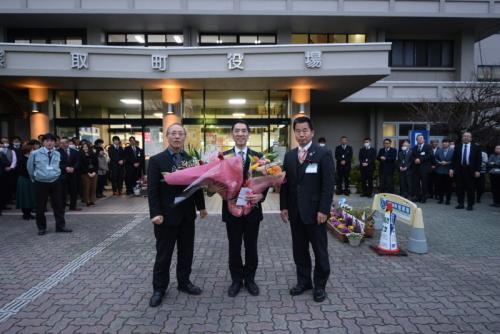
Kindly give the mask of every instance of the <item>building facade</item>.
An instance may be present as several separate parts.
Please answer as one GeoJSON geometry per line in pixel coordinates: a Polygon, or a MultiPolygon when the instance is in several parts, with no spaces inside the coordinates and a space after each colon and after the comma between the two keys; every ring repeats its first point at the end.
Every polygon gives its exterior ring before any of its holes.
{"type": "Polygon", "coordinates": [[[149,156],[164,148],[163,130],[169,124],[180,120],[189,131],[188,144],[195,148],[224,149],[232,145],[229,128],[234,119],[244,118],[252,125],[251,146],[261,152],[272,146],[284,150],[294,145],[290,122],[298,115],[310,115],[316,125],[316,137],[325,137],[329,146],[334,146],[341,135],[347,135],[357,149],[365,136],[372,137],[378,146],[385,137],[392,138],[395,146],[413,130],[428,130],[434,138],[443,135],[429,124],[411,121],[404,103],[426,100],[441,101],[449,97],[455,87],[475,77],[478,42],[496,33],[500,22],[500,0],[155,0],[6,0],[0,2],[0,130],[2,135],[32,137],[51,129],[61,136],[77,136],[90,139],[101,137],[108,143],[113,134],[125,138],[136,135],[149,156]]]}

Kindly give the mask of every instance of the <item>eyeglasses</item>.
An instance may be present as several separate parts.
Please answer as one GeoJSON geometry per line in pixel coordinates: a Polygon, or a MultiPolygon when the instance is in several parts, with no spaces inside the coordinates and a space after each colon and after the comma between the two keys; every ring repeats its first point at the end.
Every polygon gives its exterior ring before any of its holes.
{"type": "Polygon", "coordinates": [[[171,132],[166,135],[168,136],[177,137],[181,137],[185,136],[185,133],[182,131],[178,132],[174,131],[175,132],[171,132]]]}

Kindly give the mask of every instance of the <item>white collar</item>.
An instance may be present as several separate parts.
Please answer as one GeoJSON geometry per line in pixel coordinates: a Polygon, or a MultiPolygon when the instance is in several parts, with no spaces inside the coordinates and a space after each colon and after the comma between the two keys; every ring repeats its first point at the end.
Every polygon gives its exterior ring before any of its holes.
{"type": "Polygon", "coordinates": [[[302,148],[299,144],[299,152],[300,150],[301,149],[305,149],[306,151],[309,150],[310,146],[311,148],[312,142],[311,140],[308,144],[303,147],[302,148]]]}
{"type": "Polygon", "coordinates": [[[234,149],[236,156],[237,154],[238,156],[240,151],[244,152],[244,156],[246,156],[248,151],[248,147],[246,145],[243,149],[239,149],[239,148],[235,146],[234,149]]]}

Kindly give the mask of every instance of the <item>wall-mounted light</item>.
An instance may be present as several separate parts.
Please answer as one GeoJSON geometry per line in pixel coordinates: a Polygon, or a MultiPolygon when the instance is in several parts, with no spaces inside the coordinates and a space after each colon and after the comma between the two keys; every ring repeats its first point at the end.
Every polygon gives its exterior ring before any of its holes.
{"type": "Polygon", "coordinates": [[[33,113],[37,113],[40,112],[40,105],[36,102],[32,102],[32,111],[33,113]]]}
{"type": "Polygon", "coordinates": [[[299,114],[305,114],[305,103],[300,103],[299,106],[299,114]]]}
{"type": "Polygon", "coordinates": [[[174,114],[174,105],[170,103],[167,103],[167,114],[174,114]]]}

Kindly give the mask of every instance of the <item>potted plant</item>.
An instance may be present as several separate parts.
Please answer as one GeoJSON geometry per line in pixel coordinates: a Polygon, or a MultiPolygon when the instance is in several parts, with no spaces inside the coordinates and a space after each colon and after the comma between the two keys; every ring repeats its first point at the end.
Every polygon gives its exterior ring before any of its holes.
{"type": "Polygon", "coordinates": [[[351,246],[359,246],[363,238],[363,234],[361,233],[352,232],[347,234],[347,238],[351,246]]]}

